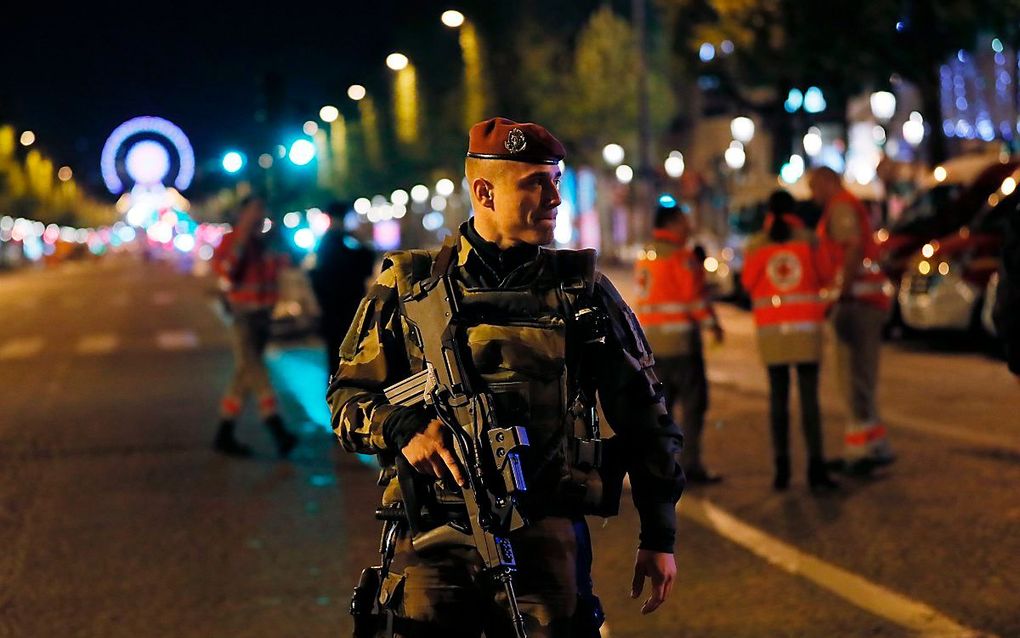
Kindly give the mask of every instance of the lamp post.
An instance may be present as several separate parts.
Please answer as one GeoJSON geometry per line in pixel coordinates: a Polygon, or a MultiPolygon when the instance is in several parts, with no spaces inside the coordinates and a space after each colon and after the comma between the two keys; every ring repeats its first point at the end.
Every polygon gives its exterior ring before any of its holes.
{"type": "Polygon", "coordinates": [[[449,28],[458,30],[458,37],[464,68],[463,74],[464,97],[464,124],[466,129],[486,116],[486,93],[484,89],[482,50],[480,39],[477,30],[472,22],[467,20],[461,12],[453,10],[447,10],[441,16],[442,23],[449,28]]]}

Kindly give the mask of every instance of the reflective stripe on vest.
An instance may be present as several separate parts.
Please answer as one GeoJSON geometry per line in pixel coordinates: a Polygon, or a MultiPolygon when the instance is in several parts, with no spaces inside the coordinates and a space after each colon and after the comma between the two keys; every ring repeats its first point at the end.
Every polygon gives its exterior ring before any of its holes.
{"type": "Polygon", "coordinates": [[[822,294],[799,293],[794,294],[776,294],[769,297],[755,299],[753,302],[753,309],[766,308],[776,308],[785,305],[799,304],[820,303],[824,303],[824,298],[822,294]]]}
{"type": "Polygon", "coordinates": [[[641,315],[655,313],[662,313],[666,314],[675,313],[690,313],[706,309],[706,305],[704,301],[698,301],[691,303],[650,303],[640,304],[636,306],[635,312],[641,315]]]}
{"type": "Polygon", "coordinates": [[[773,324],[759,326],[758,331],[760,336],[797,333],[816,333],[820,331],[822,327],[822,323],[815,321],[806,321],[804,322],[784,322],[773,324]]]}

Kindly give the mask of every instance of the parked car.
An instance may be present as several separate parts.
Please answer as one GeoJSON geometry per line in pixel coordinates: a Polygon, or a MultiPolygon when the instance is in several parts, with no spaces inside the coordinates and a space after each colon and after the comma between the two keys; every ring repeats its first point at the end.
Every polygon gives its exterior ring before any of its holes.
{"type": "Polygon", "coordinates": [[[988,331],[985,317],[990,284],[1000,264],[1005,224],[1010,214],[1020,214],[1020,170],[1015,169],[1013,173],[1000,180],[999,187],[989,195],[972,221],[955,232],[923,245],[909,262],[907,271],[903,276],[898,297],[902,319],[906,326],[919,330],[938,329],[988,331]]]}

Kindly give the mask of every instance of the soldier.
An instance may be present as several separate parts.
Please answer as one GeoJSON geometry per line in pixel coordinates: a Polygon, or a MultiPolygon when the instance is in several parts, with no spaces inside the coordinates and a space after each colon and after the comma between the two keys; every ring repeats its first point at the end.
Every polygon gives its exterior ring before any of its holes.
{"type": "Polygon", "coordinates": [[[878,409],[877,390],[882,330],[891,307],[891,285],[878,264],[878,250],[867,211],[862,203],[843,187],[840,177],[831,168],[821,167],[810,172],[809,184],[814,202],[824,209],[817,230],[822,250],[830,256],[838,288],[838,296],[831,314],[836,340],[837,372],[849,413],[844,439],[844,469],[853,474],[867,473],[876,467],[895,461],[878,409]]]}
{"type": "Polygon", "coordinates": [[[712,484],[721,481],[721,477],[708,471],[703,465],[701,457],[701,437],[708,404],[708,388],[701,334],[703,328],[711,330],[717,343],[722,343],[724,336],[705,285],[703,262],[689,246],[690,226],[687,214],[675,204],[658,206],[654,220],[653,241],[642,253],[635,268],[639,292],[637,315],[657,360],[656,373],[663,383],[667,409],[671,414],[676,401],[681,404],[684,441],[682,464],[688,483],[712,484]]]}
{"type": "MultiPolygon", "coordinates": [[[[383,397],[384,388],[422,369],[423,349],[410,335],[401,300],[432,276],[449,276],[467,327],[460,336],[476,382],[492,396],[499,422],[525,426],[530,443],[522,467],[529,488],[520,503],[529,523],[510,534],[517,565],[516,594],[528,636],[598,636],[602,618],[590,579],[591,549],[584,514],[612,515],[617,507],[623,470],[629,472],[641,529],[631,593],[637,599],[648,577],[653,589],[640,610],[650,614],[668,597],[674,578],[675,505],[683,488],[683,474],[677,459],[683,438],[664,408],[649,348],[634,317],[610,282],[594,269],[594,251],[549,250],[560,198],[558,188],[564,151],[559,141],[540,125],[495,118],[472,126],[465,168],[474,215],[439,252],[407,251],[388,255],[341,348],[341,362],[328,391],[334,430],[346,451],[379,454],[385,463],[400,455],[423,479],[465,486],[467,473],[453,455],[449,433],[432,408],[393,406],[383,397]],[[595,395],[617,436],[596,443],[598,432],[579,432],[574,417],[580,407],[593,413],[595,395]],[[604,318],[604,331],[599,338],[579,320],[589,309],[604,318]],[[578,452],[596,447],[604,450],[601,462],[578,452]],[[620,472],[609,472],[613,456],[620,472]],[[590,356],[589,347],[598,347],[599,357],[590,356]]],[[[404,636],[513,636],[509,598],[481,579],[482,561],[475,548],[444,545],[434,548],[399,527],[395,567],[381,586],[381,597],[396,616],[394,631],[404,636]]],[[[401,481],[387,481],[383,505],[405,501],[401,481]]]]}
{"type": "Polygon", "coordinates": [[[297,437],[285,429],[278,412],[278,405],[263,357],[269,338],[272,309],[278,299],[278,274],[287,260],[286,256],[273,250],[263,233],[262,225],[267,213],[264,203],[258,197],[250,196],[241,203],[233,231],[226,234],[214,254],[213,267],[227,287],[227,299],[232,317],[231,332],[235,370],[221,401],[221,419],[214,443],[214,450],[232,456],[246,457],[251,455],[251,449],[235,439],[236,420],[242,409],[245,396],[250,393],[256,395],[260,414],[274,439],[279,457],[287,457],[297,443],[297,437]]]}

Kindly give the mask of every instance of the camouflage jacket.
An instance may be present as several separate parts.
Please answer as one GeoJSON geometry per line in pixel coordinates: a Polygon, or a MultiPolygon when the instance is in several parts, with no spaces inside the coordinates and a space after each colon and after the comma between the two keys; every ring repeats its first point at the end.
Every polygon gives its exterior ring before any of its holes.
{"type": "MultiPolygon", "coordinates": [[[[685,483],[678,459],[683,437],[664,407],[660,385],[653,372],[653,357],[634,315],[607,278],[597,272],[594,290],[595,302],[603,308],[610,320],[604,360],[597,373],[597,392],[602,411],[616,436],[622,439],[625,466],[629,474],[633,499],[641,520],[641,548],[672,553],[676,524],[675,507],[685,483]]],[[[332,426],[345,451],[392,456],[397,453],[383,431],[387,418],[402,408],[388,404],[382,392],[385,387],[402,380],[421,369],[422,354],[406,333],[400,313],[397,274],[392,262],[401,258],[399,253],[386,257],[382,272],[362,302],[355,319],[341,347],[339,368],[330,380],[327,396],[332,416],[332,426]]],[[[525,286],[550,266],[554,251],[543,250],[502,278],[465,234],[474,232],[463,226],[451,275],[469,287],[504,288],[525,286]]]]}

